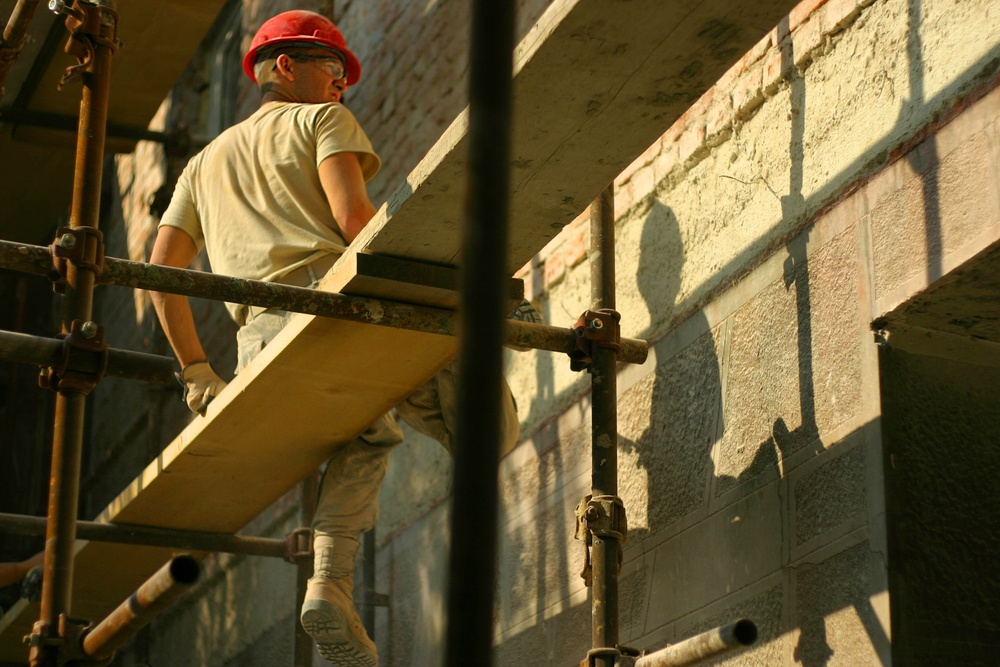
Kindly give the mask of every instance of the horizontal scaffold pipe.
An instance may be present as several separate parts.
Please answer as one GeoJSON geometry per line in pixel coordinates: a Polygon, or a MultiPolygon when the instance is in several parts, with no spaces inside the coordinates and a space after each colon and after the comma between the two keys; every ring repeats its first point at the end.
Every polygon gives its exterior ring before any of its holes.
{"type": "MultiPolygon", "coordinates": [[[[449,310],[341,294],[316,290],[106,257],[98,283],[143,289],[295,312],[443,335],[457,335],[456,313],[449,310]]],[[[569,354],[574,351],[576,337],[571,329],[507,320],[505,344],[569,354]]],[[[43,275],[52,273],[50,248],[4,241],[0,241],[0,267],[43,275]]],[[[644,363],[649,347],[645,340],[622,338],[618,361],[628,363],[644,363]]]]}
{"type": "MultiPolygon", "coordinates": [[[[143,381],[164,386],[176,383],[174,372],[174,363],[173,358],[138,352],[109,348],[104,375],[143,381]]],[[[14,332],[0,331],[0,359],[44,366],[58,367],[64,359],[65,343],[60,339],[35,336],[14,332]]],[[[96,374],[100,371],[98,360],[95,356],[92,368],[74,368],[74,370],[96,374]]],[[[77,364],[86,361],[86,357],[77,357],[77,364]]]]}
{"type": "Polygon", "coordinates": [[[199,580],[200,566],[196,560],[188,555],[178,555],[160,569],[104,620],[84,635],[82,643],[83,653],[94,662],[109,660],[120,647],[174,601],[189,590],[199,580]]]}
{"type": "MultiPolygon", "coordinates": [[[[78,521],[76,535],[78,539],[94,541],[164,547],[180,551],[205,552],[214,552],[282,558],[288,557],[287,540],[220,533],[214,533],[118,524],[78,521]]],[[[0,528],[4,533],[37,536],[44,536],[46,532],[46,518],[0,513],[0,528]]]]}
{"type": "Polygon", "coordinates": [[[716,660],[724,656],[747,647],[755,643],[758,635],[756,625],[748,619],[742,619],[706,632],[646,656],[638,658],[633,667],[686,667],[701,664],[710,660],[716,660]]]}

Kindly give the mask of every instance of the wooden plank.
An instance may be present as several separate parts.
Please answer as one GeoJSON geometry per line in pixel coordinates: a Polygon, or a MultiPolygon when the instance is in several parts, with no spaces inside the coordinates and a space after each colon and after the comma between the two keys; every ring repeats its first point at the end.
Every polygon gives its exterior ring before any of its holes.
{"type": "MultiPolygon", "coordinates": [[[[795,4],[794,0],[556,0],[516,50],[512,214],[508,265],[512,272],[523,265],[717,80],[733,62],[767,33],[795,4]]],[[[456,341],[450,337],[299,316],[209,408],[207,417],[196,419],[104,513],[105,520],[177,528],[236,531],[324,460],[338,441],[349,439],[440,368],[454,355],[456,341]]],[[[321,283],[321,289],[350,289],[358,253],[381,254],[454,265],[460,255],[465,166],[467,114],[463,112],[321,283]]],[[[122,562],[136,563],[135,548],[90,543],[81,548],[76,576],[74,614],[101,617],[108,591],[127,593],[140,582],[138,573],[117,567],[122,562]]],[[[14,632],[3,632],[0,658],[7,657],[14,632]]],[[[149,557],[148,575],[165,559],[149,557]]]]}
{"type": "MultiPolygon", "coordinates": [[[[515,57],[511,214],[507,265],[512,273],[525,264],[568,223],[575,219],[618,174],[662,135],[741,56],[768,33],[796,4],[795,0],[556,0],[517,47],[515,57]]],[[[393,255],[448,264],[458,264],[461,247],[461,223],[464,210],[468,110],[458,117],[401,186],[390,197],[387,205],[352,245],[343,261],[356,252],[393,255]]]]}
{"type": "MultiPolygon", "coordinates": [[[[303,315],[297,315],[274,341],[209,406],[206,417],[198,417],[107,507],[98,520],[162,527],[234,533],[328,459],[338,444],[349,440],[448,362],[455,352],[456,338],[303,315]]],[[[169,549],[81,541],[75,563],[72,612],[76,617],[100,620],[171,556],[169,549]]],[[[38,615],[37,605],[20,605],[0,618],[0,661],[27,660],[27,649],[20,641],[38,615]]]]}
{"type": "MultiPolygon", "coordinates": [[[[453,267],[414,261],[390,256],[354,253],[339,268],[324,285],[326,290],[380,299],[450,309],[458,308],[459,271],[453,267]]],[[[507,286],[507,298],[513,310],[524,297],[523,280],[509,279],[507,286]]]]}

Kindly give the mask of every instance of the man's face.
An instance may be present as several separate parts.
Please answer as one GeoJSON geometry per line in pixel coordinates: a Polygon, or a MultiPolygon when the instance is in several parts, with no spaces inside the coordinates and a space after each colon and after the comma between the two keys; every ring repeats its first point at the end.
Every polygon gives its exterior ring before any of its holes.
{"type": "Polygon", "coordinates": [[[313,103],[339,102],[347,87],[345,66],[337,55],[325,50],[317,49],[287,54],[294,63],[296,93],[302,102],[313,103]]]}

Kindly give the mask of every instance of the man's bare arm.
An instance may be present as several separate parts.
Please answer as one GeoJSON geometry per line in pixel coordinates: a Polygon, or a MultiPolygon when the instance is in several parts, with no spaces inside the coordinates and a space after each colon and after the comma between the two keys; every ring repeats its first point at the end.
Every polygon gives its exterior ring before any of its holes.
{"type": "MultiPolygon", "coordinates": [[[[186,296],[151,291],[151,298],[161,324],[182,368],[196,362],[206,360],[206,356],[194,324],[194,320],[190,304],[186,296]]],[[[150,257],[150,263],[180,268],[187,268],[198,252],[194,241],[189,234],[175,227],[164,226],[159,229],[150,257]]]]}
{"type": "Polygon", "coordinates": [[[362,171],[356,153],[345,152],[335,154],[323,160],[319,166],[319,177],[334,218],[338,226],[337,230],[348,243],[352,242],[375,214],[376,210],[369,200],[362,171]]]}
{"type": "Polygon", "coordinates": [[[0,563],[0,588],[16,582],[24,578],[31,569],[43,563],[44,556],[44,552],[39,552],[30,558],[23,561],[17,562],[0,563]]]}

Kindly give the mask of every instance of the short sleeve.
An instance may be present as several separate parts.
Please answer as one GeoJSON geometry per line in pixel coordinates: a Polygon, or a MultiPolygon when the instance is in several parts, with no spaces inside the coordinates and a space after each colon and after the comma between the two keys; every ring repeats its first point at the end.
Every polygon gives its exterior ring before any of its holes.
{"type": "Polygon", "coordinates": [[[159,223],[158,227],[168,226],[177,228],[187,233],[194,241],[200,251],[204,245],[204,235],[200,224],[194,199],[191,192],[190,186],[189,169],[194,161],[192,160],[179,178],[170,202],[159,223]]]}
{"type": "Polygon", "coordinates": [[[317,167],[324,160],[334,154],[342,152],[352,152],[357,155],[365,181],[369,181],[378,173],[381,164],[379,156],[375,152],[369,139],[352,113],[345,107],[339,104],[323,105],[316,120],[317,154],[317,167]]]}

